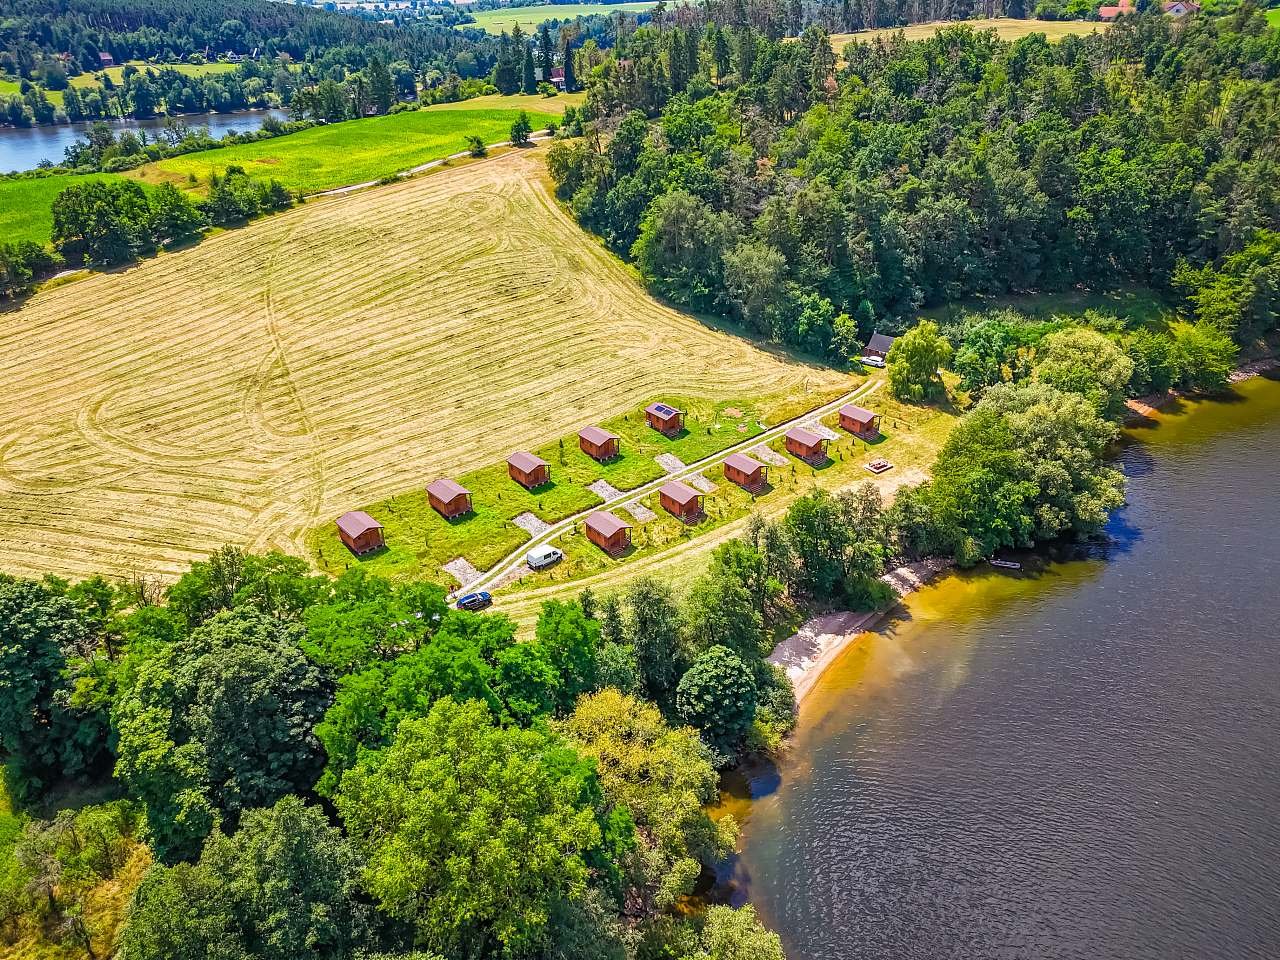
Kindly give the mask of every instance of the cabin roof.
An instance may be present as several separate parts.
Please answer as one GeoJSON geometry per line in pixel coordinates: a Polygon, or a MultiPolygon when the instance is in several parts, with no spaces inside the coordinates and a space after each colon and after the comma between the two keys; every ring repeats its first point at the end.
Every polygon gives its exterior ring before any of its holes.
{"type": "Polygon", "coordinates": [[[426,488],[429,495],[434,496],[444,502],[450,502],[460,495],[469,495],[469,491],[456,482],[450,479],[439,479],[430,483],[426,488]]]}
{"type": "Polygon", "coordinates": [[[681,412],[677,409],[667,404],[660,402],[655,402],[646,407],[646,413],[651,413],[664,420],[669,419],[681,412]]]}
{"type": "Polygon", "coordinates": [[[880,333],[874,333],[869,340],[867,344],[867,349],[883,352],[887,352],[892,346],[896,338],[880,333]]]}
{"type": "Polygon", "coordinates": [[[859,423],[872,423],[876,415],[871,411],[853,404],[846,404],[840,408],[839,412],[840,416],[849,418],[859,423]]]}
{"type": "Polygon", "coordinates": [[[724,462],[725,466],[750,474],[755,472],[765,465],[744,453],[734,453],[727,457],[724,462]]]}
{"type": "Polygon", "coordinates": [[[350,537],[357,537],[373,529],[381,529],[382,525],[364,511],[351,511],[338,518],[336,522],[340,531],[350,537]]]}
{"type": "Polygon", "coordinates": [[[803,427],[796,426],[786,432],[785,436],[789,439],[794,440],[807,447],[812,447],[817,446],[824,442],[825,438],[815,432],[803,427]]]}
{"type": "Polygon", "coordinates": [[[547,462],[529,452],[519,451],[509,456],[507,461],[510,466],[523,473],[532,473],[540,467],[547,467],[547,462]]]}
{"type": "Polygon", "coordinates": [[[606,537],[611,537],[623,529],[630,529],[630,525],[612,513],[605,511],[597,511],[590,514],[586,519],[586,526],[606,537]]]}
{"type": "Polygon", "coordinates": [[[618,435],[610,432],[598,426],[593,425],[583,428],[579,433],[579,437],[594,445],[603,445],[609,441],[619,439],[618,435]]]}
{"type": "Polygon", "coordinates": [[[675,501],[682,506],[695,502],[702,496],[701,492],[681,481],[675,480],[663,485],[659,491],[660,495],[675,501]]]}

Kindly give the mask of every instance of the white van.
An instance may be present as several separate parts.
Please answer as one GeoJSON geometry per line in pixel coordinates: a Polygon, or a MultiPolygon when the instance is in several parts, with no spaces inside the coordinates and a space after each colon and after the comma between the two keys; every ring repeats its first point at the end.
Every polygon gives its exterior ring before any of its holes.
{"type": "Polygon", "coordinates": [[[530,569],[535,570],[551,566],[563,558],[563,552],[557,548],[547,545],[543,545],[530,550],[526,556],[526,563],[530,569]]]}

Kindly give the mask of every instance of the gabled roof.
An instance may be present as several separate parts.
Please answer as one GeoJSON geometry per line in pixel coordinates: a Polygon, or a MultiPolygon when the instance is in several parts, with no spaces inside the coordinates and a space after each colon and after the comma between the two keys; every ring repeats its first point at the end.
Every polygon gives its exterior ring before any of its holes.
{"type": "Polygon", "coordinates": [[[894,342],[896,338],[880,333],[874,333],[869,340],[867,344],[867,349],[874,350],[887,353],[894,342]]]}
{"type": "Polygon", "coordinates": [[[507,463],[517,470],[524,473],[531,473],[540,467],[547,466],[547,462],[530,453],[522,451],[518,451],[509,456],[507,463]]]}
{"type": "Polygon", "coordinates": [[[579,437],[594,445],[603,445],[609,441],[619,439],[618,435],[612,433],[598,426],[593,425],[583,428],[579,433],[579,437]]]}
{"type": "Polygon", "coordinates": [[[798,442],[807,447],[817,446],[826,441],[825,438],[818,434],[804,427],[795,427],[787,431],[785,436],[798,442]]]}
{"type": "Polygon", "coordinates": [[[660,402],[655,402],[646,407],[646,413],[651,413],[656,415],[662,419],[668,419],[682,412],[667,404],[660,402]]]}
{"type": "Polygon", "coordinates": [[[623,529],[630,529],[630,525],[612,513],[605,511],[597,511],[590,514],[586,519],[586,526],[596,531],[606,537],[611,537],[623,529]]]}
{"type": "Polygon", "coordinates": [[[674,480],[663,485],[659,491],[660,496],[664,496],[684,506],[697,501],[702,495],[698,490],[679,480],[674,480]]]}
{"type": "Polygon", "coordinates": [[[469,491],[456,482],[450,479],[439,479],[429,484],[426,489],[429,494],[444,502],[450,502],[460,495],[469,495],[469,491]]]}
{"type": "Polygon", "coordinates": [[[727,457],[724,462],[725,466],[750,474],[764,466],[764,464],[745,454],[739,453],[734,453],[727,457]]]}
{"type": "Polygon", "coordinates": [[[336,523],[340,531],[350,537],[357,537],[373,529],[381,529],[382,525],[364,511],[351,511],[338,518],[336,523]]]}
{"type": "Polygon", "coordinates": [[[852,404],[846,404],[840,408],[839,413],[841,417],[849,418],[858,423],[871,423],[875,418],[876,414],[862,407],[852,404]]]}

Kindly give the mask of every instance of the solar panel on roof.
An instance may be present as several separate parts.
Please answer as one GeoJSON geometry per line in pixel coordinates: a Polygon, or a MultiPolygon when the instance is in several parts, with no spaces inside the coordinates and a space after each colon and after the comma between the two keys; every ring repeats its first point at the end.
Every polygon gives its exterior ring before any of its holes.
{"type": "Polygon", "coordinates": [[[657,404],[654,408],[655,411],[661,415],[666,416],[676,412],[674,409],[664,404],[657,404]]]}

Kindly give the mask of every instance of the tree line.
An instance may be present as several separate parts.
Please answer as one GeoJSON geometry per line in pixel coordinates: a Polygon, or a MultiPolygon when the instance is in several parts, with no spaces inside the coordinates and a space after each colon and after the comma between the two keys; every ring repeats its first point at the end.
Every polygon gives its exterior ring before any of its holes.
{"type": "MultiPolygon", "coordinates": [[[[1280,35],[1247,3],[1226,18],[1192,17],[1176,26],[1160,14],[1126,17],[1105,34],[1050,42],[1038,34],[1008,43],[959,25],[916,43],[897,38],[849,45],[839,67],[826,35],[811,27],[798,42],[775,41],[749,27],[646,26],[625,37],[592,77],[583,118],[588,137],[555,146],[549,163],[559,194],[584,226],[634,261],[652,290],[680,305],[730,316],[755,332],[836,360],[855,357],[871,331],[901,331],[920,309],[975,296],[1142,284],[1177,295],[1211,282],[1203,271],[1255,270],[1244,261],[1275,261],[1266,238],[1280,223],[1277,170],[1280,118],[1271,106],[1280,83],[1280,35]]],[[[1275,329],[1275,315],[1261,306],[1240,334],[1275,329]]]]}

